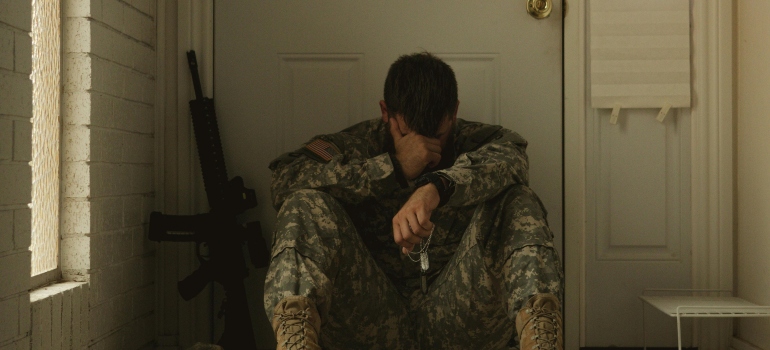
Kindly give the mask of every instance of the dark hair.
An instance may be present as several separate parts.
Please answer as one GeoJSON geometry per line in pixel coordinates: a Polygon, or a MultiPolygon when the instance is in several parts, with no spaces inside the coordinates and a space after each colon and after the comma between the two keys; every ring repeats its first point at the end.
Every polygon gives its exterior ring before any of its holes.
{"type": "Polygon", "coordinates": [[[441,122],[454,114],[458,99],[456,79],[452,68],[440,59],[426,52],[400,56],[390,67],[384,86],[384,100],[387,107],[389,116],[394,117],[398,114],[402,114],[406,125],[419,134],[430,137],[435,137],[441,122]]]}

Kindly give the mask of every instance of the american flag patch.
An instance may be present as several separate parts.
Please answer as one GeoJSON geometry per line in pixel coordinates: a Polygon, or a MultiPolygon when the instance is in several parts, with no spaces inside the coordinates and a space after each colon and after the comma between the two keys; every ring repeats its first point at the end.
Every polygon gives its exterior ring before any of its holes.
{"type": "Polygon", "coordinates": [[[340,153],[334,144],[321,139],[317,139],[304,146],[309,150],[320,157],[324,160],[328,162],[336,155],[340,153]]]}

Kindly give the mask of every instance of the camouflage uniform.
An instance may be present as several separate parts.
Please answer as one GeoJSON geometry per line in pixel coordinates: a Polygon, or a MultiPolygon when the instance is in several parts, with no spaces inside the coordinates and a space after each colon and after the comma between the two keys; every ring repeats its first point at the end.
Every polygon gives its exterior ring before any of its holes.
{"type": "Polygon", "coordinates": [[[279,210],[265,290],[265,307],[270,318],[277,302],[290,295],[305,295],[315,302],[322,321],[321,342],[324,349],[501,349],[515,333],[513,321],[522,305],[534,293],[552,293],[561,298],[563,277],[559,257],[553,247],[553,237],[546,220],[546,211],[535,193],[528,187],[526,141],[514,132],[499,127],[457,119],[454,135],[455,165],[437,172],[453,180],[455,188],[448,202],[432,212],[431,220],[436,226],[429,249],[428,293],[420,291],[420,266],[401,253],[393,238],[391,220],[414,191],[396,173],[399,164],[392,162],[393,142],[386,124],[377,119],[359,123],[339,133],[317,137],[333,146],[328,161],[305,148],[283,155],[271,163],[273,205],[279,210]]]}

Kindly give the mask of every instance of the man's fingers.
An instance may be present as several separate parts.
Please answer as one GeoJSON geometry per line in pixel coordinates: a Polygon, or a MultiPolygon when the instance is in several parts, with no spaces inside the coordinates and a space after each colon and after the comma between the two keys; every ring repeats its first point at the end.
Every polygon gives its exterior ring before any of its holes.
{"type": "Polygon", "coordinates": [[[441,142],[440,139],[436,138],[423,137],[423,140],[424,138],[426,144],[428,144],[440,146],[441,142]]]}
{"type": "Polygon", "coordinates": [[[411,228],[409,226],[409,222],[406,220],[400,220],[401,235],[404,241],[411,243],[413,245],[419,243],[421,240],[421,238],[417,236],[413,233],[411,228]]]}
{"type": "Polygon", "coordinates": [[[427,155],[427,160],[429,169],[430,168],[432,168],[436,166],[440,163],[441,158],[441,154],[439,153],[429,152],[427,155]]]}
{"type": "Polygon", "coordinates": [[[439,143],[439,145],[438,145],[430,143],[425,143],[425,148],[429,151],[435,153],[441,154],[442,150],[439,143]]]}
{"type": "Polygon", "coordinates": [[[430,230],[421,225],[419,220],[417,214],[412,212],[407,216],[410,228],[412,229],[412,233],[423,239],[428,237],[430,233],[430,230]]]}
{"type": "Polygon", "coordinates": [[[430,221],[431,213],[422,210],[418,210],[415,214],[416,217],[421,227],[422,227],[427,231],[427,235],[424,237],[427,238],[432,233],[434,228],[434,224],[430,221]]]}
{"type": "Polygon", "coordinates": [[[418,190],[410,198],[392,220],[395,243],[403,248],[402,250],[405,254],[412,251],[417,244],[429,238],[436,225],[430,221],[432,211],[424,201],[425,197],[424,191],[418,190]]]}
{"type": "Polygon", "coordinates": [[[389,118],[389,122],[388,122],[391,135],[392,135],[394,142],[394,143],[400,140],[403,136],[398,126],[397,120],[394,118],[389,118]]]}
{"type": "Polygon", "coordinates": [[[420,238],[412,234],[408,221],[403,219],[398,214],[392,221],[394,239],[395,243],[403,247],[411,248],[415,244],[420,242],[420,238]]]}
{"type": "Polygon", "coordinates": [[[396,222],[394,217],[392,222],[393,232],[393,237],[396,244],[401,245],[402,239],[400,227],[396,222]]]}
{"type": "Polygon", "coordinates": [[[397,224],[394,218],[393,230],[394,240],[398,245],[402,247],[402,251],[405,254],[412,251],[415,245],[408,241],[404,240],[402,233],[401,225],[397,224]]]}
{"type": "Polygon", "coordinates": [[[420,135],[418,135],[419,140],[419,144],[422,144],[424,148],[430,151],[438,153],[441,153],[441,143],[439,139],[434,138],[430,138],[420,135]]]}

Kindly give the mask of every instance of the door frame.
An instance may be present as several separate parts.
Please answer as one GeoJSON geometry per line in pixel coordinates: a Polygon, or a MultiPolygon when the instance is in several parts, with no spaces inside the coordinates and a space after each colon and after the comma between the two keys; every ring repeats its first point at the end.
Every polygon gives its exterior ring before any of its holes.
{"type": "MultiPolygon", "coordinates": [[[[691,127],[691,167],[692,289],[733,289],[733,98],[732,33],[733,1],[704,2],[691,0],[691,127]]],[[[588,47],[586,46],[587,0],[571,0],[564,21],[564,79],[564,193],[565,295],[565,348],[576,349],[585,345],[585,292],[586,182],[586,119],[591,108],[586,91],[587,81],[586,71],[588,47]]],[[[702,349],[718,349],[727,347],[731,337],[730,322],[695,322],[693,342],[702,349]]]]}

